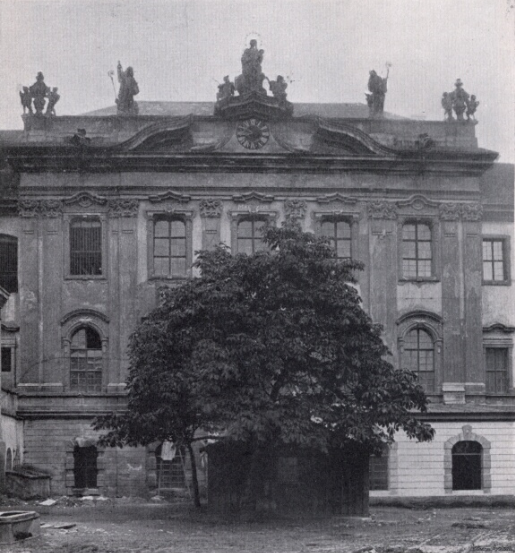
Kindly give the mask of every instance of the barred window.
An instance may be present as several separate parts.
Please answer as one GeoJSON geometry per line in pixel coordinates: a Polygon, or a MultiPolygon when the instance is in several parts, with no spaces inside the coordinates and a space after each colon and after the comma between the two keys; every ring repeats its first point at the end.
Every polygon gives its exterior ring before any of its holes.
{"type": "Polygon", "coordinates": [[[404,278],[412,279],[432,277],[432,235],[430,226],[428,224],[416,223],[408,223],[403,225],[402,230],[402,273],[404,278]]]}
{"type": "Polygon", "coordinates": [[[321,235],[328,238],[336,253],[338,259],[351,259],[351,226],[348,221],[340,220],[324,220],[321,224],[321,235]]]}
{"type": "Polygon", "coordinates": [[[431,335],[426,331],[420,328],[415,328],[406,335],[404,341],[404,352],[403,367],[407,370],[417,373],[420,382],[426,391],[434,391],[435,387],[434,352],[434,344],[431,335]]]}
{"type": "Polygon", "coordinates": [[[494,348],[485,348],[486,366],[486,393],[503,393],[507,392],[508,386],[508,348],[503,348],[498,347],[494,348]]]}
{"type": "Polygon", "coordinates": [[[102,381],[102,345],[100,336],[92,327],[82,327],[73,334],[70,347],[70,388],[72,391],[87,392],[97,392],[101,391],[102,381]]]}
{"type": "Polygon", "coordinates": [[[186,226],[184,221],[179,219],[159,218],[154,221],[154,242],[153,246],[154,266],[154,276],[184,276],[186,273],[187,260],[186,239],[186,226]]]}
{"type": "Polygon", "coordinates": [[[101,223],[98,218],[82,218],[72,220],[70,226],[70,274],[74,276],[89,275],[102,275],[102,248],[101,223]]]}
{"type": "Polygon", "coordinates": [[[17,237],[0,234],[0,284],[8,293],[16,293],[18,290],[18,266],[17,237]]]}
{"type": "Polygon", "coordinates": [[[386,445],[380,455],[371,455],[369,461],[369,482],[370,490],[374,491],[385,490],[389,490],[388,467],[388,461],[389,451],[386,445]]]}
{"type": "Polygon", "coordinates": [[[483,239],[483,281],[498,282],[504,282],[507,278],[506,272],[505,251],[505,241],[502,239],[483,239]]]}
{"type": "Polygon", "coordinates": [[[237,249],[238,253],[244,253],[251,255],[267,248],[263,240],[263,233],[267,223],[266,219],[243,219],[238,222],[237,229],[237,249]]]}

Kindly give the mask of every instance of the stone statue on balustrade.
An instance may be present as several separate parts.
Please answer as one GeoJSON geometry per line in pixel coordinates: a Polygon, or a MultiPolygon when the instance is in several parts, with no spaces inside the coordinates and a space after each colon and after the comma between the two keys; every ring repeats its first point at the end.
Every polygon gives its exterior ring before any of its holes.
{"type": "Polygon", "coordinates": [[[30,94],[32,98],[36,116],[41,116],[45,107],[45,100],[50,89],[44,82],[44,75],[39,71],[36,77],[36,81],[29,89],[30,94]]]}
{"type": "Polygon", "coordinates": [[[367,103],[369,108],[369,116],[373,118],[382,117],[384,112],[385,97],[387,90],[387,83],[389,71],[388,65],[387,74],[385,78],[380,77],[374,69],[369,72],[368,89],[371,94],[366,94],[367,103]]]}
{"type": "Polygon", "coordinates": [[[21,91],[19,92],[24,115],[28,112],[29,114],[33,114],[32,105],[32,97],[28,87],[27,86],[23,86],[21,91]]]}
{"type": "Polygon", "coordinates": [[[476,122],[475,117],[475,113],[479,104],[475,95],[470,95],[464,90],[462,81],[458,78],[455,83],[455,90],[448,93],[444,92],[442,97],[441,104],[445,112],[445,121],[454,121],[453,110],[456,116],[456,120],[461,122],[465,121],[465,114],[467,118],[466,121],[476,122]]]}
{"type": "Polygon", "coordinates": [[[283,76],[278,75],[275,81],[267,79],[269,86],[270,90],[275,98],[281,103],[285,102],[287,97],[286,90],[287,86],[288,86],[283,76]]]}
{"type": "Polygon", "coordinates": [[[242,74],[235,78],[235,87],[240,95],[252,92],[258,92],[266,95],[266,91],[263,86],[263,82],[266,78],[262,71],[261,65],[264,57],[264,50],[257,48],[257,40],[252,39],[249,48],[245,49],[241,58],[242,68],[242,74]]]}
{"type": "Polygon", "coordinates": [[[45,114],[51,116],[55,116],[56,115],[55,106],[59,100],[60,99],[60,95],[58,93],[58,89],[57,87],[53,87],[47,94],[48,101],[46,110],[45,114]]]}
{"type": "Polygon", "coordinates": [[[118,114],[133,115],[137,115],[139,111],[137,102],[133,99],[139,92],[139,88],[134,76],[134,71],[132,67],[128,67],[124,72],[119,60],[117,68],[118,79],[120,86],[118,97],[116,100],[118,114]]]}
{"type": "Polygon", "coordinates": [[[234,96],[235,88],[234,83],[231,82],[228,75],[224,77],[223,83],[218,85],[217,101],[225,100],[234,96]]]}

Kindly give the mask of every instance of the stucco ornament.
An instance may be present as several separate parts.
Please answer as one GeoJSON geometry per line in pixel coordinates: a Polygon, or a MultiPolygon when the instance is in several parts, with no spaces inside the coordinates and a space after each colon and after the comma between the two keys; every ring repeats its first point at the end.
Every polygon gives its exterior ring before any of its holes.
{"type": "Polygon", "coordinates": [[[481,205],[477,203],[442,203],[439,208],[440,214],[440,219],[446,221],[456,221],[460,220],[469,221],[481,221],[483,210],[481,205]]]}
{"type": "Polygon", "coordinates": [[[397,219],[397,209],[394,203],[386,201],[369,202],[367,208],[369,218],[375,219],[386,219],[393,220],[397,219]]]}
{"type": "Polygon", "coordinates": [[[135,217],[138,213],[139,202],[135,199],[114,199],[108,201],[108,215],[111,217],[135,217]]]}
{"type": "Polygon", "coordinates": [[[284,208],[287,219],[294,220],[299,220],[304,218],[306,213],[307,205],[306,201],[297,199],[289,199],[284,202],[284,208]]]}
{"type": "Polygon", "coordinates": [[[202,199],[199,204],[199,209],[201,217],[210,218],[217,218],[221,216],[222,208],[222,201],[215,199],[202,199]]]}

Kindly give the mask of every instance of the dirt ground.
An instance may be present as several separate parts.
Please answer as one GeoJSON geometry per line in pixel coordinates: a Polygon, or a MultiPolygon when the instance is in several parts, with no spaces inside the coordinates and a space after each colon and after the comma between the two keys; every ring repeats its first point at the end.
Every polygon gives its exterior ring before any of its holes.
{"type": "Polygon", "coordinates": [[[511,508],[473,507],[449,508],[426,508],[372,507],[370,518],[331,517],[326,519],[286,519],[257,522],[240,522],[221,518],[205,513],[195,513],[186,506],[171,505],[167,503],[153,504],[123,500],[109,500],[85,506],[43,506],[36,504],[1,506],[1,510],[18,509],[35,510],[41,514],[41,535],[20,541],[12,545],[0,546],[0,550],[15,553],[261,553],[428,553],[515,552],[515,510],[511,508]]]}

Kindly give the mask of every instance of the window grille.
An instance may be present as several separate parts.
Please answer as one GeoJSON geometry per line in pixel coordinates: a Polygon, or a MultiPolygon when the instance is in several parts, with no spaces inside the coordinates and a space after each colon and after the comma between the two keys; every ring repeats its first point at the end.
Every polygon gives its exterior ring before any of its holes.
{"type": "Polygon", "coordinates": [[[101,391],[102,381],[102,345],[100,337],[96,331],[89,327],[83,327],[74,333],[71,341],[70,352],[70,389],[73,391],[86,392],[97,392],[101,391]]]}
{"type": "Polygon", "coordinates": [[[508,348],[495,348],[485,348],[486,366],[486,393],[506,393],[508,388],[508,348]]]}
{"type": "Polygon", "coordinates": [[[237,249],[238,253],[244,253],[250,255],[267,248],[263,240],[263,233],[268,221],[261,219],[243,219],[238,222],[237,231],[237,249]]]}
{"type": "Polygon", "coordinates": [[[425,278],[432,276],[432,239],[430,226],[426,224],[416,223],[408,223],[403,225],[402,230],[402,269],[403,277],[408,279],[425,278]]]}
{"type": "Polygon", "coordinates": [[[339,220],[326,220],[321,223],[321,235],[329,239],[332,246],[335,250],[338,259],[351,259],[351,226],[347,221],[339,220]]]}
{"type": "Polygon", "coordinates": [[[87,275],[102,275],[102,250],[101,223],[99,219],[78,219],[72,221],[70,225],[70,274],[74,276],[87,275]]]}
{"type": "Polygon", "coordinates": [[[369,460],[369,482],[370,490],[374,491],[387,490],[389,489],[388,469],[388,448],[386,446],[380,456],[372,455],[369,460]]]}
{"type": "Polygon", "coordinates": [[[404,360],[403,364],[405,369],[417,373],[420,382],[426,391],[434,391],[435,387],[434,354],[434,346],[432,338],[428,332],[419,328],[410,331],[406,336],[404,342],[404,360]]]}
{"type": "Polygon", "coordinates": [[[186,226],[184,221],[176,219],[171,219],[159,218],[154,223],[154,243],[153,247],[154,259],[154,272],[155,276],[184,276],[186,273],[186,226]]]}
{"type": "Polygon", "coordinates": [[[0,235],[0,284],[7,292],[12,293],[18,292],[18,263],[17,238],[12,236],[4,235],[0,235]]]}
{"type": "Polygon", "coordinates": [[[504,240],[500,239],[484,239],[482,244],[483,256],[483,281],[502,282],[506,280],[506,272],[504,250],[504,240]]]}

